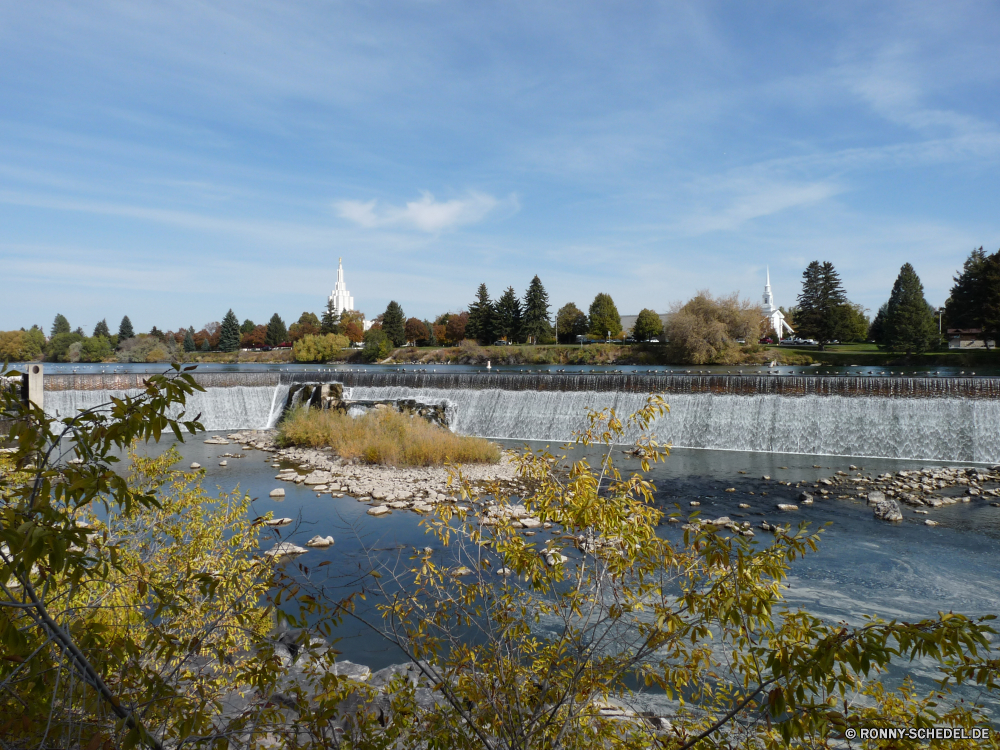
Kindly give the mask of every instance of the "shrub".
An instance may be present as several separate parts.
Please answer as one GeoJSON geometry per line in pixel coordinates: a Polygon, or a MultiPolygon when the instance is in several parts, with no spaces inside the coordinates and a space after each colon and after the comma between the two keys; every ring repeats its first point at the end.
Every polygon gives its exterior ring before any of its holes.
{"type": "Polygon", "coordinates": [[[496,463],[500,458],[500,447],[484,439],[457,435],[442,427],[430,423],[421,418],[386,409],[376,409],[356,419],[339,411],[310,409],[302,407],[289,414],[279,427],[281,440],[286,443],[314,447],[330,447],[341,457],[349,459],[357,458],[366,463],[399,466],[420,466],[441,465],[447,461],[455,463],[496,463]]]}
{"type": "Polygon", "coordinates": [[[727,352],[738,347],[738,339],[756,342],[760,335],[764,319],[761,308],[748,300],[740,300],[737,294],[716,298],[706,291],[700,291],[695,297],[683,305],[675,305],[665,331],[670,345],[672,358],[678,362],[700,364],[718,361],[727,356],[727,352]]]}
{"type": "Polygon", "coordinates": [[[307,334],[293,343],[293,354],[296,361],[301,362],[325,362],[331,359],[341,350],[349,345],[348,337],[338,334],[315,335],[307,334]]]}
{"type": "Polygon", "coordinates": [[[387,357],[393,349],[393,343],[382,329],[374,327],[365,333],[364,338],[364,345],[362,351],[362,358],[367,362],[373,362],[381,360],[387,357]]]}

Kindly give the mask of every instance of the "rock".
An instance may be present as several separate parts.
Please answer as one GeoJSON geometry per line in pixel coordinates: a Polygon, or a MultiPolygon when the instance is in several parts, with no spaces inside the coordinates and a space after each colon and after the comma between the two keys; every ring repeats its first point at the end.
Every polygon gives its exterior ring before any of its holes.
{"type": "Polygon", "coordinates": [[[473,574],[473,571],[469,568],[465,566],[459,566],[450,570],[450,574],[453,576],[460,577],[471,575],[473,574]]]}
{"type": "Polygon", "coordinates": [[[270,497],[285,497],[285,490],[282,488],[277,488],[272,490],[269,494],[270,497]]]}
{"type": "Polygon", "coordinates": [[[740,503],[738,507],[742,509],[748,509],[752,506],[746,503],[740,503]]]}
{"type": "Polygon", "coordinates": [[[724,490],[724,491],[728,493],[732,493],[736,492],[736,488],[728,488],[724,490]]]}
{"type": "Polygon", "coordinates": [[[765,481],[769,481],[770,480],[770,476],[768,475],[764,475],[760,478],[765,481]]]}
{"type": "Polygon", "coordinates": [[[886,497],[884,493],[880,491],[874,491],[868,493],[867,500],[867,506],[874,506],[876,503],[885,501],[886,497]]]}
{"type": "Polygon", "coordinates": [[[546,564],[551,567],[565,562],[570,558],[558,552],[548,552],[545,557],[546,564]]]}
{"type": "Polygon", "coordinates": [[[924,519],[924,524],[928,526],[936,526],[940,524],[936,521],[929,519],[924,519]]]}
{"type": "Polygon", "coordinates": [[[410,503],[406,501],[402,500],[399,500],[387,503],[388,507],[401,510],[410,508],[410,503]]]}
{"type": "Polygon", "coordinates": [[[219,462],[219,466],[227,466],[227,461],[225,460],[223,460],[219,462]]]}
{"type": "Polygon", "coordinates": [[[891,522],[903,521],[903,517],[898,504],[895,500],[890,499],[886,499],[875,503],[873,510],[875,518],[891,522]]]}
{"type": "Polygon", "coordinates": [[[280,542],[265,553],[265,557],[276,559],[297,556],[309,551],[290,542],[280,542]]]}
{"type": "Polygon", "coordinates": [[[496,571],[497,575],[504,577],[508,577],[513,575],[513,570],[509,568],[503,567],[496,571]]]}
{"type": "Polygon", "coordinates": [[[726,526],[732,523],[731,519],[727,516],[723,516],[710,522],[716,526],[726,526]]]}
{"type": "Polygon", "coordinates": [[[695,507],[700,506],[700,502],[696,501],[690,501],[689,504],[690,506],[695,507]]]}
{"type": "Polygon", "coordinates": [[[525,528],[536,528],[541,526],[542,524],[540,520],[530,517],[525,517],[520,520],[521,525],[525,528]]]}
{"type": "Polygon", "coordinates": [[[294,522],[292,518],[277,518],[264,521],[265,525],[266,525],[272,528],[278,528],[290,525],[294,522]]]}
{"type": "Polygon", "coordinates": [[[833,481],[827,478],[822,478],[818,480],[818,484],[826,485],[827,486],[831,486],[833,485],[833,481]]]}
{"type": "Polygon", "coordinates": [[[371,508],[367,511],[368,515],[376,516],[380,516],[391,513],[391,511],[389,507],[385,505],[379,505],[371,508]]]}
{"type": "Polygon", "coordinates": [[[801,492],[797,500],[804,503],[807,501],[812,502],[813,500],[813,496],[806,492],[801,492]]]}
{"type": "Polygon", "coordinates": [[[778,503],[777,508],[782,511],[798,511],[798,506],[794,504],[778,503]]]}
{"type": "Polygon", "coordinates": [[[335,543],[334,537],[330,536],[325,537],[317,535],[313,537],[306,542],[306,547],[318,547],[323,548],[331,546],[335,543]]]}
{"type": "Polygon", "coordinates": [[[196,462],[194,462],[189,465],[192,470],[196,470],[201,468],[200,464],[196,462]]]}
{"type": "Polygon", "coordinates": [[[980,494],[980,489],[970,488],[966,491],[969,496],[979,496],[980,494]]]}
{"type": "Polygon", "coordinates": [[[410,509],[418,513],[429,513],[433,512],[433,506],[425,503],[421,503],[417,502],[419,503],[414,503],[410,509]]]}

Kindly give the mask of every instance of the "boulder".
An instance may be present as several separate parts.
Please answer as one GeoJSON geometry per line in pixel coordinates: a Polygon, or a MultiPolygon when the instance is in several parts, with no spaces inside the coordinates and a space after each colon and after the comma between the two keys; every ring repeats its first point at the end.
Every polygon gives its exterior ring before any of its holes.
{"type": "Polygon", "coordinates": [[[306,542],[306,547],[319,547],[323,548],[331,546],[336,542],[332,536],[325,536],[325,537],[317,535],[313,537],[306,542]]]}
{"type": "Polygon", "coordinates": [[[727,516],[723,516],[711,522],[713,524],[720,527],[728,525],[732,523],[731,519],[727,516]]]}
{"type": "Polygon", "coordinates": [[[269,496],[273,498],[284,497],[286,493],[283,488],[277,488],[270,491],[269,496]]]}
{"type": "Polygon", "coordinates": [[[806,504],[807,499],[810,503],[813,501],[813,496],[806,492],[801,492],[797,500],[806,504]]]}
{"type": "Polygon", "coordinates": [[[391,513],[390,508],[385,505],[380,505],[370,508],[367,512],[368,515],[376,516],[380,516],[391,513]]]}
{"type": "Polygon", "coordinates": [[[936,521],[929,519],[924,519],[924,524],[928,526],[936,526],[940,524],[936,521]]]}
{"type": "Polygon", "coordinates": [[[227,461],[225,460],[223,460],[219,462],[219,466],[227,466],[227,461]]]}
{"type": "Polygon", "coordinates": [[[525,517],[520,519],[521,525],[525,528],[536,528],[541,526],[543,524],[538,519],[531,517],[525,517]]]}
{"type": "Polygon", "coordinates": [[[873,513],[875,518],[891,522],[896,522],[904,520],[898,504],[894,499],[886,499],[876,503],[873,507],[873,513]]]}
{"type": "Polygon", "coordinates": [[[274,528],[278,528],[293,524],[293,518],[277,518],[275,519],[271,519],[264,522],[267,526],[274,528]]]}
{"type": "Polygon", "coordinates": [[[189,465],[192,470],[196,470],[201,468],[200,464],[196,462],[194,462],[189,465]]]}
{"type": "Polygon", "coordinates": [[[885,501],[886,497],[884,493],[879,491],[868,492],[867,501],[868,506],[874,506],[876,503],[885,501]]]}
{"type": "Polygon", "coordinates": [[[798,510],[798,506],[794,504],[780,503],[777,504],[777,508],[782,511],[794,511],[798,510]]]}
{"type": "Polygon", "coordinates": [[[280,559],[288,557],[294,557],[305,553],[309,550],[298,546],[290,542],[280,542],[269,550],[265,552],[265,557],[276,559],[280,559]]]}

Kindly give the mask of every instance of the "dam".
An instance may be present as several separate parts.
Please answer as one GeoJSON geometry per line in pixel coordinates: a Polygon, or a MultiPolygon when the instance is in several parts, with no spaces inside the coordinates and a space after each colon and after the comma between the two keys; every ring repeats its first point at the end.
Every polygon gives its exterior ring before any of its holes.
{"type": "MultiPolygon", "coordinates": [[[[497,372],[436,373],[369,369],[319,372],[201,372],[193,376],[207,390],[188,399],[187,417],[199,414],[207,430],[261,429],[275,426],[292,400],[288,396],[297,384],[343,383],[345,398],[355,400],[408,400],[445,407],[452,430],[483,437],[562,442],[587,425],[587,411],[613,407],[622,418],[639,409],[651,393],[662,394],[671,411],[652,426],[660,441],[685,448],[1000,463],[1000,377],[969,377],[729,374],[497,372]]],[[[62,417],[105,402],[110,395],[139,394],[144,376],[137,373],[90,373],[45,375],[45,410],[62,417]]]]}

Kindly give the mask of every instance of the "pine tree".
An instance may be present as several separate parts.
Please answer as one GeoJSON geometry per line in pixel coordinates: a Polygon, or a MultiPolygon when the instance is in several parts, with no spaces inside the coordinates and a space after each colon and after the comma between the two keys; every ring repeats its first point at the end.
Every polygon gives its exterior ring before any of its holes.
{"type": "Polygon", "coordinates": [[[224,352],[232,352],[237,351],[240,347],[240,341],[241,335],[239,323],[237,318],[230,308],[225,315],[222,322],[219,343],[219,349],[224,352]]]}
{"type": "Polygon", "coordinates": [[[106,320],[107,319],[102,319],[99,323],[94,326],[93,337],[103,337],[110,340],[111,336],[106,320]]]}
{"type": "Polygon", "coordinates": [[[256,326],[254,322],[249,319],[245,319],[240,328],[240,332],[243,334],[251,333],[255,330],[256,326]]]}
{"type": "Polygon", "coordinates": [[[549,314],[549,298],[538,276],[536,274],[530,283],[529,287],[525,294],[522,334],[535,344],[540,340],[548,337],[551,333],[551,324],[549,314]]]}
{"type": "Polygon", "coordinates": [[[283,343],[287,340],[288,333],[285,324],[278,313],[274,313],[268,323],[265,338],[265,343],[270,346],[277,346],[283,343]]]}
{"type": "Polygon", "coordinates": [[[132,338],[135,336],[133,327],[131,322],[127,315],[123,317],[123,318],[120,324],[118,334],[118,341],[119,345],[128,339],[132,338]]]}
{"type": "Polygon", "coordinates": [[[519,342],[522,336],[523,312],[520,301],[512,287],[508,287],[496,303],[494,309],[494,334],[510,343],[519,342]]]}
{"type": "Polygon", "coordinates": [[[339,319],[335,309],[333,300],[329,299],[325,310],[321,318],[321,330],[324,334],[337,333],[338,331],[339,319]]]}
{"type": "Polygon", "coordinates": [[[988,345],[991,340],[995,342],[1000,336],[1000,249],[997,252],[987,257],[983,278],[981,325],[983,332],[983,339],[988,345]]]}
{"type": "Polygon", "coordinates": [[[469,316],[466,328],[465,335],[476,339],[483,344],[491,343],[494,339],[494,307],[492,303],[485,283],[481,283],[477,291],[476,300],[469,307],[469,316]]]}
{"type": "Polygon", "coordinates": [[[193,335],[193,327],[187,329],[183,342],[183,348],[185,352],[192,352],[196,350],[196,346],[193,335]]]}
{"type": "Polygon", "coordinates": [[[54,319],[50,334],[50,338],[58,334],[65,333],[70,333],[71,331],[70,325],[67,318],[61,314],[57,314],[54,319]]]}
{"type": "Polygon", "coordinates": [[[611,296],[605,293],[599,293],[595,298],[590,307],[589,314],[590,333],[594,338],[616,337],[621,333],[622,329],[620,317],[616,306],[611,296]]]}
{"type": "Polygon", "coordinates": [[[880,346],[885,345],[885,321],[888,311],[888,302],[885,302],[879,309],[869,328],[868,339],[873,341],[880,346]]]}
{"type": "Polygon", "coordinates": [[[925,351],[933,346],[939,336],[931,308],[925,299],[922,284],[913,267],[907,262],[902,267],[894,285],[888,304],[884,325],[884,335],[885,347],[892,351],[903,351],[908,355],[912,353],[925,351]]]}
{"type": "Polygon", "coordinates": [[[390,301],[383,315],[382,325],[382,329],[386,335],[395,347],[403,346],[407,341],[405,333],[405,316],[403,310],[399,304],[394,301],[390,301]]]}
{"type": "Polygon", "coordinates": [[[796,332],[801,336],[817,339],[821,350],[831,341],[844,339],[849,331],[850,317],[846,295],[839,277],[832,263],[812,261],[803,274],[803,284],[802,291],[798,297],[798,312],[796,316],[796,332]]]}
{"type": "Polygon", "coordinates": [[[210,342],[208,337],[203,339],[201,347],[201,351],[206,352],[211,351],[211,347],[210,342]]]}

